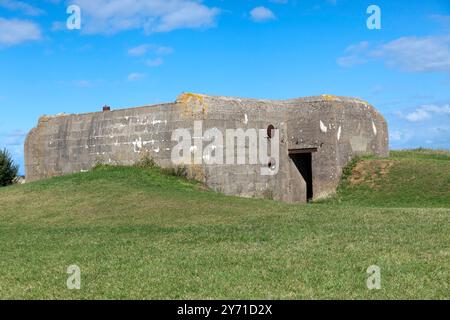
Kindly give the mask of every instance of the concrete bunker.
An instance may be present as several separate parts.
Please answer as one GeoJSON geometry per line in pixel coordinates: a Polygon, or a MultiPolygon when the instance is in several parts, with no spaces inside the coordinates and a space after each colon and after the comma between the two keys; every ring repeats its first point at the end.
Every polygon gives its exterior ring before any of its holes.
{"type": "Polygon", "coordinates": [[[334,192],[341,176],[342,168],[356,155],[369,154],[388,156],[388,131],[386,122],[381,114],[367,102],[357,99],[327,95],[285,100],[246,99],[185,93],[179,96],[175,102],[132,108],[82,114],[65,114],[54,116],[42,116],[39,120],[37,127],[31,130],[25,142],[25,165],[27,181],[88,170],[99,162],[115,165],[133,165],[145,154],[149,155],[162,167],[174,167],[173,154],[178,142],[173,139],[174,132],[181,129],[191,140],[186,157],[196,161],[186,167],[190,175],[213,189],[226,194],[247,197],[267,197],[286,202],[305,202],[328,196],[334,192]],[[233,144],[233,148],[253,159],[258,159],[257,163],[250,161],[225,162],[228,151],[226,141],[210,140],[215,131],[224,133],[228,130],[255,134],[259,149],[265,141],[268,149],[267,158],[262,151],[257,155],[248,155],[255,145],[247,141],[240,149],[233,144]],[[211,154],[206,154],[206,150],[217,150],[222,147],[223,161],[208,161],[211,154]],[[276,148],[279,157],[269,157],[276,148]]]}

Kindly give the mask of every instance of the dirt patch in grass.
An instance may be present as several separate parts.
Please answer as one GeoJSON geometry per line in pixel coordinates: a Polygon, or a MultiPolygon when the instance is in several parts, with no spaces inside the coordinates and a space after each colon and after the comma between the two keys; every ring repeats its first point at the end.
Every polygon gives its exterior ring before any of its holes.
{"type": "Polygon", "coordinates": [[[348,179],[349,184],[352,186],[356,185],[365,184],[374,189],[378,189],[380,186],[380,182],[383,178],[387,176],[391,167],[398,161],[392,160],[381,159],[379,160],[362,160],[358,162],[355,166],[352,171],[352,175],[348,179]]]}

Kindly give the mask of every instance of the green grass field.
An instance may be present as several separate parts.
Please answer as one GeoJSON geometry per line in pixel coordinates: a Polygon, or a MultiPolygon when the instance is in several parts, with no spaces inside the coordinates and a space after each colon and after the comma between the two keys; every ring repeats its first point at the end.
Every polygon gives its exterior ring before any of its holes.
{"type": "Polygon", "coordinates": [[[206,190],[199,184],[180,178],[163,174],[157,168],[145,169],[134,167],[104,167],[93,171],[0,189],[0,298],[5,299],[233,299],[450,299],[450,153],[423,150],[394,152],[389,159],[364,159],[356,164],[351,174],[347,174],[336,196],[328,200],[306,205],[293,205],[266,200],[229,197],[206,190]],[[381,290],[368,290],[366,286],[366,270],[371,264],[381,267],[381,290]],[[73,263],[81,267],[81,290],[67,290],[67,267],[73,263]]]}

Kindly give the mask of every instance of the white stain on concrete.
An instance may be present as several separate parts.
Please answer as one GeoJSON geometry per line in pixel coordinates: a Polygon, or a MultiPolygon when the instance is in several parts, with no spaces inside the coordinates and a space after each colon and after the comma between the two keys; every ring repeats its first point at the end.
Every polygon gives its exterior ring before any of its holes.
{"type": "Polygon", "coordinates": [[[167,124],[167,120],[162,121],[164,120],[153,120],[151,123],[152,125],[164,123],[165,124],[167,124]]]}
{"type": "Polygon", "coordinates": [[[156,141],[154,140],[151,140],[147,141],[143,141],[142,143],[144,146],[148,144],[153,144],[151,145],[155,144],[156,141]]]}
{"type": "Polygon", "coordinates": [[[142,147],[143,146],[142,139],[140,136],[138,139],[137,139],[133,142],[132,143],[134,147],[134,152],[136,153],[140,152],[140,150],[142,147]]]}
{"type": "Polygon", "coordinates": [[[372,122],[372,126],[374,134],[377,135],[377,129],[375,124],[373,120],[372,122]]]}
{"type": "Polygon", "coordinates": [[[341,137],[341,134],[342,130],[341,126],[339,126],[337,134],[337,140],[339,141],[341,137]]]}
{"type": "Polygon", "coordinates": [[[320,130],[324,133],[326,133],[328,129],[327,128],[321,120],[320,121],[320,130]]]}

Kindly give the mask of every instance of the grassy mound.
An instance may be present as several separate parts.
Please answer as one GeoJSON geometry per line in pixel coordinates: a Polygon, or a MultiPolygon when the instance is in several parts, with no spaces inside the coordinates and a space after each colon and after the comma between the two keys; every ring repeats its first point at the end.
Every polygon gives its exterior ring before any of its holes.
{"type": "Polygon", "coordinates": [[[449,162],[445,159],[432,159],[424,153],[411,155],[393,152],[392,165],[379,164],[380,169],[370,174],[352,174],[347,178],[355,180],[340,189],[341,204],[337,201],[308,205],[292,205],[266,200],[229,197],[207,190],[200,184],[164,174],[158,168],[102,167],[96,170],[23,185],[0,188],[0,298],[75,298],[79,299],[96,298],[154,298],[247,298],[251,299],[340,298],[449,298],[450,268],[450,211],[445,196],[437,185],[448,182],[449,162]],[[369,291],[366,286],[367,268],[375,264],[381,268],[382,289],[369,291]],[[67,267],[74,264],[81,268],[81,290],[67,290],[67,267]],[[427,169],[428,174],[411,173],[427,169]],[[389,186],[388,180],[396,183],[396,188],[389,186]],[[397,194],[391,196],[386,187],[397,194]]]}
{"type": "Polygon", "coordinates": [[[392,151],[390,158],[382,159],[364,158],[350,165],[349,172],[344,178],[338,190],[337,200],[345,204],[365,206],[406,207],[450,207],[450,152],[419,149],[420,150],[392,151]]]}

